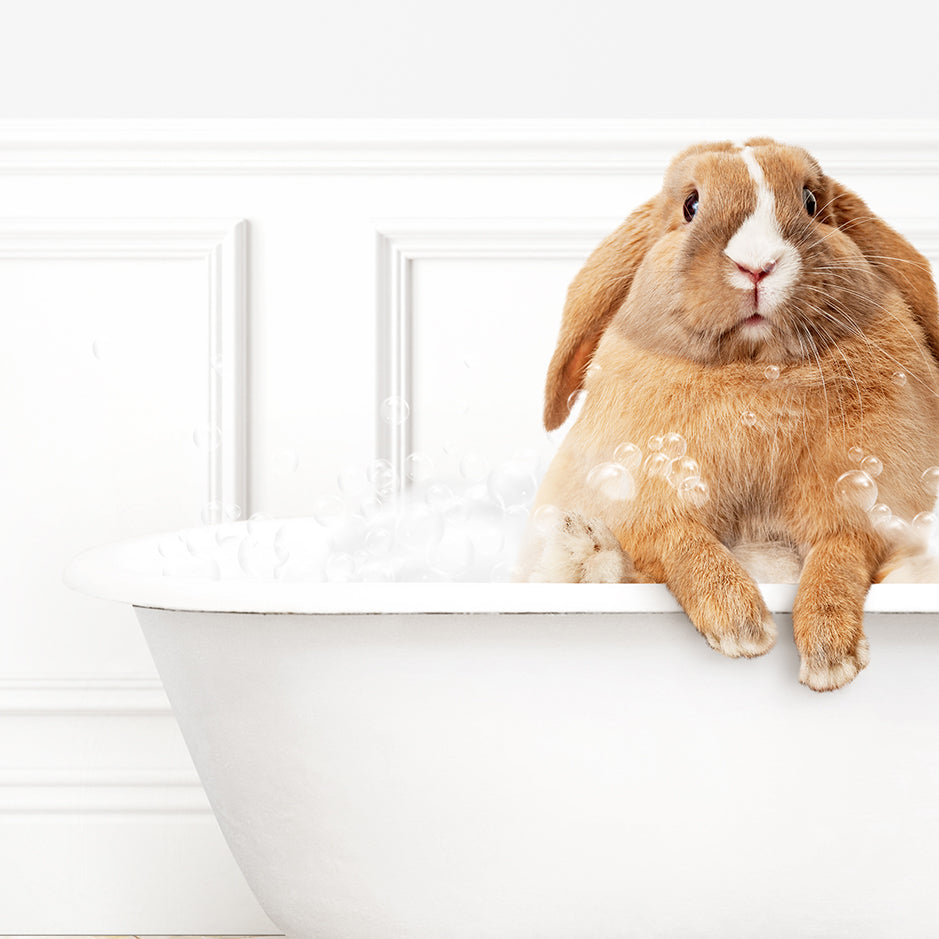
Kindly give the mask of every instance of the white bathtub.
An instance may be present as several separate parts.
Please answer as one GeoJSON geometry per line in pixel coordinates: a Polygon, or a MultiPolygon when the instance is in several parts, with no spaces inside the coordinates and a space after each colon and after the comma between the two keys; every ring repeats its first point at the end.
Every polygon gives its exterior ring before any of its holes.
{"type": "Polygon", "coordinates": [[[878,585],[869,593],[867,625],[873,662],[849,687],[826,695],[801,687],[789,619],[794,587],[766,586],[763,591],[781,629],[776,648],[758,660],[730,660],[709,649],[663,587],[500,584],[325,584],[250,582],[161,576],[152,563],[158,539],[142,539],[85,553],[70,566],[66,580],[77,589],[133,604],[225,838],[264,910],[292,939],[792,939],[796,937],[936,937],[939,917],[939,587],[878,585]]]}

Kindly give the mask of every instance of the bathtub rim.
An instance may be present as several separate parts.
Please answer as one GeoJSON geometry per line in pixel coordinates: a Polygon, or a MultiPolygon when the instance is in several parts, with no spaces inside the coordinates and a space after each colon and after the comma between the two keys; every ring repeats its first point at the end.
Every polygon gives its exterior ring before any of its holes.
{"type": "MultiPolygon", "coordinates": [[[[487,613],[538,614],[560,613],[681,613],[681,607],[663,584],[446,583],[376,583],[286,582],[243,580],[217,580],[146,573],[132,566],[134,556],[155,548],[164,533],[121,540],[85,550],[70,561],[62,579],[73,590],[97,598],[157,609],[229,613],[357,614],[462,614],[487,613]]],[[[867,595],[865,611],[879,613],[939,613],[939,584],[874,584],[867,595]]],[[[796,592],[796,584],[759,584],[770,611],[790,614],[796,592]]]]}

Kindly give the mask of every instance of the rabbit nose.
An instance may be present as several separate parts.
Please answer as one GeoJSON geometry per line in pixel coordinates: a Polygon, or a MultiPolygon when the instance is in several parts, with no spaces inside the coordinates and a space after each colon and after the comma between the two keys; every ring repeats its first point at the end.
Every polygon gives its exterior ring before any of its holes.
{"type": "Polygon", "coordinates": [[[736,267],[744,274],[751,279],[754,284],[758,284],[763,278],[773,272],[777,265],[777,260],[768,260],[761,265],[759,269],[755,269],[751,267],[735,261],[736,267]]]}

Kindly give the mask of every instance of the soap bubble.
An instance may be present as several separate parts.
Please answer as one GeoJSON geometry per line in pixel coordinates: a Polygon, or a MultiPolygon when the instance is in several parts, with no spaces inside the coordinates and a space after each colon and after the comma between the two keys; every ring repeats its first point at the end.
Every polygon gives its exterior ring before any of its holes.
{"type": "Polygon", "coordinates": [[[489,470],[489,465],[485,458],[479,454],[474,452],[467,452],[460,461],[460,474],[466,481],[477,482],[483,480],[487,477],[489,470]]]}
{"type": "Polygon", "coordinates": [[[869,513],[872,521],[875,526],[881,523],[892,516],[892,511],[885,503],[877,503],[872,506],[869,513]]]}
{"type": "Polygon", "coordinates": [[[866,472],[859,470],[852,470],[841,475],[837,480],[835,486],[835,493],[840,502],[849,509],[859,509],[864,512],[868,512],[876,504],[878,491],[876,483],[866,472]]]}
{"type": "Polygon", "coordinates": [[[678,486],[678,495],[681,501],[686,504],[695,507],[702,507],[707,503],[710,497],[709,486],[699,477],[695,476],[691,476],[684,479],[678,486]]]}
{"type": "Polygon", "coordinates": [[[880,535],[890,541],[911,541],[914,537],[914,533],[912,527],[904,520],[892,514],[878,520],[875,524],[875,528],[880,535]]]}
{"type": "Polygon", "coordinates": [[[255,512],[249,518],[246,527],[248,534],[253,534],[264,527],[267,522],[271,521],[273,517],[270,513],[262,512],[255,512]]]}
{"type": "Polygon", "coordinates": [[[380,409],[382,420],[389,425],[396,426],[403,424],[408,419],[410,412],[410,407],[408,403],[404,398],[397,396],[390,396],[382,402],[380,409]]]}
{"type": "Polygon", "coordinates": [[[532,514],[532,520],[535,530],[542,535],[547,535],[556,530],[559,529],[564,519],[564,513],[556,506],[547,503],[539,506],[532,514]]]}
{"type": "Polygon", "coordinates": [[[876,456],[868,455],[861,460],[861,470],[867,473],[870,477],[874,478],[880,475],[883,470],[883,464],[876,456]]]}
{"type": "Polygon", "coordinates": [[[906,385],[907,381],[907,375],[902,371],[896,371],[892,373],[891,379],[894,384],[899,387],[906,385]]]}
{"type": "Polygon", "coordinates": [[[380,458],[371,462],[367,470],[367,477],[373,486],[376,494],[381,498],[388,498],[397,488],[398,481],[396,472],[388,460],[380,458]]]}
{"type": "Polygon", "coordinates": [[[273,461],[273,468],[275,473],[279,475],[286,475],[298,471],[300,460],[299,455],[296,451],[289,449],[281,449],[274,454],[273,461]]]}
{"type": "Polygon", "coordinates": [[[335,496],[328,495],[319,497],[314,503],[313,510],[313,517],[322,525],[329,528],[334,528],[342,522],[345,516],[345,508],[342,500],[335,496]]]}
{"type": "Polygon", "coordinates": [[[611,501],[623,501],[633,499],[636,489],[634,479],[624,466],[617,463],[605,462],[593,467],[587,477],[587,484],[596,490],[605,498],[611,501]]]}
{"type": "Polygon", "coordinates": [[[398,519],[396,527],[396,543],[413,551],[425,551],[438,543],[443,535],[444,529],[444,522],[440,515],[423,506],[414,506],[404,512],[398,519]]]}
{"type": "Polygon", "coordinates": [[[616,447],[613,456],[613,461],[625,467],[627,470],[632,471],[638,468],[642,461],[642,451],[638,446],[630,442],[626,442],[616,447]]]}
{"type": "Polygon", "coordinates": [[[939,466],[932,466],[924,470],[921,477],[926,486],[928,491],[935,497],[939,497],[939,466]]]}
{"type": "Polygon", "coordinates": [[[427,480],[432,476],[434,468],[432,459],[426,454],[419,452],[415,452],[407,456],[405,463],[405,471],[408,478],[415,482],[423,482],[427,480]]]}
{"type": "Polygon", "coordinates": [[[242,512],[241,507],[236,504],[230,503],[224,503],[214,500],[206,504],[201,511],[201,519],[203,524],[210,525],[237,521],[241,516],[242,512]]]}
{"type": "Polygon", "coordinates": [[[537,487],[537,482],[534,475],[529,468],[519,461],[509,461],[493,470],[488,479],[488,490],[490,495],[501,505],[506,509],[517,506],[525,506],[531,503],[537,487]]]}
{"type": "Polygon", "coordinates": [[[237,560],[241,569],[249,578],[257,580],[269,580],[274,578],[276,570],[287,560],[287,553],[282,543],[275,547],[273,540],[268,537],[262,537],[248,536],[240,541],[237,550],[237,560]]]}
{"type": "Polygon", "coordinates": [[[325,565],[325,572],[327,579],[331,582],[347,582],[351,580],[355,572],[355,562],[351,555],[345,552],[334,552],[328,558],[325,565]]]}
{"type": "Polygon", "coordinates": [[[480,558],[490,558],[500,552],[505,544],[504,513],[501,507],[488,500],[467,498],[467,515],[464,525],[464,530],[470,539],[475,555],[480,558]]]}
{"type": "Polygon", "coordinates": [[[742,424],[747,427],[752,427],[756,425],[757,421],[757,415],[752,411],[744,411],[740,419],[742,424]]]}
{"type": "Polygon", "coordinates": [[[679,459],[684,456],[687,450],[687,445],[685,440],[680,434],[673,432],[665,434],[662,438],[662,451],[671,460],[679,459]]]}
{"type": "Polygon", "coordinates": [[[865,455],[863,449],[857,446],[853,446],[848,451],[849,459],[853,462],[861,462],[865,455]]]}
{"type": "Polygon", "coordinates": [[[937,524],[937,517],[935,513],[927,511],[919,513],[912,519],[911,525],[913,532],[917,539],[923,542],[928,541],[932,534],[937,524]]]}
{"type": "Polygon", "coordinates": [[[387,561],[371,559],[363,563],[358,572],[358,579],[362,582],[383,583],[392,582],[396,580],[394,568],[387,561]]]}
{"type": "Polygon", "coordinates": [[[439,542],[431,548],[427,556],[427,560],[432,567],[452,578],[458,577],[466,572],[473,563],[475,555],[473,545],[467,533],[461,530],[449,528],[439,542]]]}
{"type": "Polygon", "coordinates": [[[347,495],[354,496],[360,495],[366,492],[369,487],[369,481],[365,469],[359,466],[351,466],[341,469],[337,477],[337,481],[340,490],[347,495]]]}
{"type": "Polygon", "coordinates": [[[661,450],[657,450],[652,452],[646,457],[643,468],[647,475],[651,477],[667,478],[668,473],[672,462],[666,454],[661,450]]]}
{"type": "Polygon", "coordinates": [[[506,563],[501,563],[495,565],[490,572],[489,581],[493,583],[510,583],[514,581],[516,572],[514,565],[506,563]]]}
{"type": "Polygon", "coordinates": [[[677,490],[686,479],[700,476],[700,467],[697,461],[692,458],[686,456],[676,460],[671,464],[667,478],[669,483],[677,490]]]}
{"type": "Polygon", "coordinates": [[[425,496],[425,501],[430,508],[436,511],[443,511],[451,504],[454,498],[453,490],[447,485],[440,483],[436,483],[428,486],[425,496]]]}
{"type": "Polygon", "coordinates": [[[365,538],[365,546],[371,555],[378,555],[387,554],[391,549],[394,542],[394,537],[392,533],[388,528],[382,527],[376,527],[369,531],[365,538]]]}
{"type": "Polygon", "coordinates": [[[662,449],[663,439],[661,435],[652,435],[647,441],[646,447],[648,451],[658,451],[662,449]]]}
{"type": "Polygon", "coordinates": [[[779,378],[780,374],[780,367],[774,364],[770,364],[764,370],[764,376],[768,381],[773,381],[779,378]]]}
{"type": "Polygon", "coordinates": [[[195,429],[192,436],[195,444],[199,449],[207,452],[211,452],[215,450],[220,446],[222,437],[222,432],[216,425],[210,424],[206,424],[195,429]]]}

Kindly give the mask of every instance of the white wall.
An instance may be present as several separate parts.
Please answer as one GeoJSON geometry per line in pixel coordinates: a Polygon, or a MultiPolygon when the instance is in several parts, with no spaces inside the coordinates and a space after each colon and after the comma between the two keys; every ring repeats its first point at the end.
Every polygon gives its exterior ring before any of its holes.
{"type": "Polygon", "coordinates": [[[243,512],[306,513],[343,465],[361,465],[389,442],[376,403],[402,383],[385,346],[394,323],[401,324],[411,367],[412,445],[436,454],[455,441],[497,458],[520,446],[543,448],[539,395],[566,282],[598,237],[655,188],[672,151],[698,138],[772,132],[803,143],[938,259],[939,129],[936,123],[870,124],[867,117],[936,118],[936,58],[917,5],[843,12],[808,3],[753,9],[752,5],[483,2],[460,6],[424,0],[409,3],[165,2],[23,0],[4,14],[0,53],[0,280],[4,521],[0,615],[0,933],[248,933],[271,929],[228,857],[130,612],[71,594],[59,583],[62,566],[81,547],[147,530],[197,524],[207,502],[240,503],[243,512]],[[220,118],[364,118],[435,118],[430,124],[224,122],[220,118]],[[198,447],[192,435],[209,424],[223,429],[217,445],[198,447]]]}
{"type": "Polygon", "coordinates": [[[171,0],[127,3],[120,0],[21,0],[6,6],[0,48],[0,117],[617,117],[918,117],[936,115],[937,68],[932,29],[920,3],[842,5],[793,0],[782,5],[733,1],[612,3],[607,0],[480,0],[464,4],[426,0],[314,2],[295,0],[171,0]]]}

